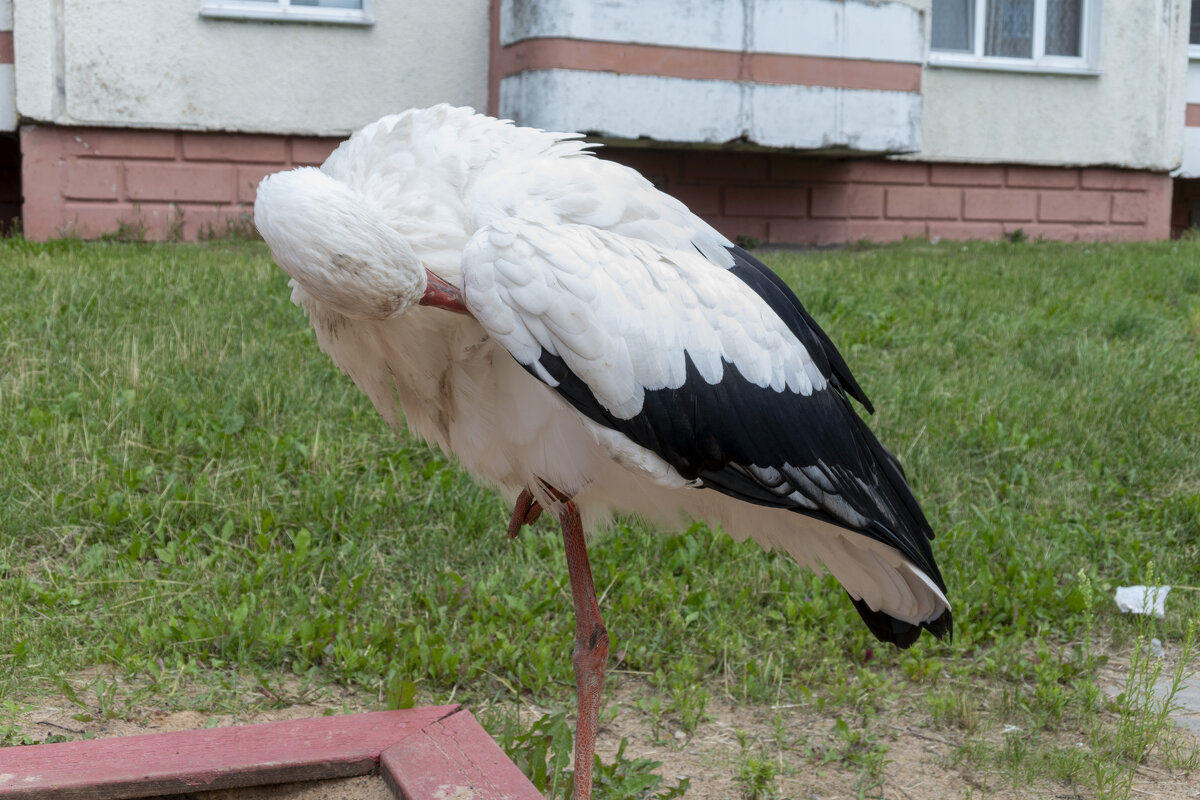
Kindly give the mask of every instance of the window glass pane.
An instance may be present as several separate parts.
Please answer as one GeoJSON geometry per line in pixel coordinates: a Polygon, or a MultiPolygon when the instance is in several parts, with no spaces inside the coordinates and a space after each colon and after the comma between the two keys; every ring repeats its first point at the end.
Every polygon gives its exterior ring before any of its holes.
{"type": "Polygon", "coordinates": [[[1191,18],[1189,42],[1192,44],[1200,44],[1200,0],[1192,0],[1191,7],[1191,18]]]}
{"type": "Polygon", "coordinates": [[[1046,32],[1045,51],[1046,55],[1077,56],[1081,54],[1080,38],[1082,18],[1082,0],[1046,0],[1046,32]]]}
{"type": "Polygon", "coordinates": [[[295,6],[319,7],[349,9],[362,9],[362,0],[291,0],[290,5],[295,6]]]}
{"type": "Polygon", "coordinates": [[[975,0],[933,0],[931,12],[932,36],[932,49],[973,52],[973,39],[975,11],[975,0]]]}
{"type": "Polygon", "coordinates": [[[1032,58],[1032,38],[1034,7],[1034,0],[989,0],[986,14],[984,53],[989,56],[1032,58]]]}

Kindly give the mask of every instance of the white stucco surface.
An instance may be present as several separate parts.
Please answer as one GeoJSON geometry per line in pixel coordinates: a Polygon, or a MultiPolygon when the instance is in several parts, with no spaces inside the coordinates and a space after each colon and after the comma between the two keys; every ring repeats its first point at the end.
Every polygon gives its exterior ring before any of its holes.
{"type": "Polygon", "coordinates": [[[924,28],[921,12],[903,2],[863,2],[831,0],[756,0],[753,5],[752,49],[759,52],[921,63],[924,56],[924,28]]]}
{"type": "Polygon", "coordinates": [[[507,45],[529,38],[556,37],[707,49],[879,60],[891,60],[921,63],[925,51],[921,12],[905,2],[865,0],[607,0],[506,0],[501,7],[501,43],[507,45]]]}
{"type": "Polygon", "coordinates": [[[1151,0],[1143,4],[1111,1],[1101,4],[1099,75],[1032,74],[946,67],[926,67],[923,72],[923,149],[911,157],[922,160],[1069,165],[1106,165],[1157,170],[1174,170],[1182,159],[1189,4],[1184,0],[1151,0]]]}
{"type": "MultiPolygon", "coordinates": [[[[720,144],[736,140],[768,147],[884,153],[911,152],[920,146],[921,97],[919,93],[800,85],[783,85],[628,74],[580,69],[549,69],[504,76],[499,87],[499,113],[521,124],[591,132],[617,139],[648,138],[666,142],[720,144]]],[[[922,11],[907,2],[857,0],[609,0],[504,0],[501,5],[501,41],[507,44],[548,37],[723,51],[914,63],[922,62],[925,45],[922,11]]]]}
{"type": "Polygon", "coordinates": [[[827,87],[772,85],[555,69],[520,73],[500,81],[500,110],[522,124],[557,130],[581,130],[607,138],[626,139],[651,138],[659,141],[719,144],[740,139],[764,146],[809,149],[857,149],[873,152],[904,152],[920,146],[920,96],[914,93],[839,89],[827,87]]]}
{"type": "Polygon", "coordinates": [[[0,131],[13,131],[17,129],[17,118],[14,94],[15,90],[14,71],[12,64],[0,64],[0,131]]]}
{"type": "Polygon", "coordinates": [[[562,0],[505,0],[501,6],[500,43],[505,46],[524,39],[543,37],[563,37],[607,41],[732,50],[742,50],[745,14],[744,3],[740,0],[714,3],[709,0],[562,0]]]}
{"type": "Polygon", "coordinates": [[[1200,104],[1200,60],[1189,60],[1187,69],[1186,94],[1186,102],[1189,104],[1200,104]]]}
{"type": "MultiPolygon", "coordinates": [[[[17,119],[15,105],[15,80],[14,69],[11,64],[0,64],[0,131],[14,131],[17,127],[17,119]]],[[[0,32],[11,31],[13,18],[12,0],[0,0],[0,32]]]]}
{"type": "Polygon", "coordinates": [[[485,107],[488,54],[488,0],[446,0],[421,4],[417,14],[411,3],[382,0],[374,4],[374,27],[219,20],[199,17],[196,0],[69,0],[16,3],[15,38],[18,112],[29,120],[62,124],[204,129],[341,136],[387,113],[440,102],[485,107]]]}

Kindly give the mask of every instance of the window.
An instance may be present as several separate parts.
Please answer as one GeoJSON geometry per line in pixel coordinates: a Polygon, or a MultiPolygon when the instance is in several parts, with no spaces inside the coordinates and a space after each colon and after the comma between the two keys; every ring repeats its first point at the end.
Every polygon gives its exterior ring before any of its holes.
{"type": "Polygon", "coordinates": [[[1192,59],[1200,59],[1200,0],[1192,0],[1191,5],[1189,36],[1189,57],[1192,59]]]}
{"type": "MultiPolygon", "coordinates": [[[[1042,71],[1097,74],[1099,0],[932,0],[930,64],[1024,71],[1042,71]]],[[[1200,0],[1193,0],[1194,8],[1200,0]]]]}
{"type": "Polygon", "coordinates": [[[277,21],[317,22],[366,25],[373,24],[370,5],[372,0],[203,0],[199,13],[205,17],[232,19],[251,19],[277,21]]]}

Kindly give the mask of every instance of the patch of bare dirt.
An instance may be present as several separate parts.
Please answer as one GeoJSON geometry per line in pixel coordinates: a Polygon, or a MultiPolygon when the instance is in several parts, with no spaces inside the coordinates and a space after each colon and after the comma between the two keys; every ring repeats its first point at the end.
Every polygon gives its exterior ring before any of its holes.
{"type": "MultiPolygon", "coordinates": [[[[394,800],[394,796],[381,777],[374,776],[362,776],[334,780],[290,783],[259,787],[198,792],[183,796],[190,800],[394,800]]],[[[168,800],[168,797],[178,800],[179,795],[150,797],[148,800],[168,800]]]]}
{"type": "MultiPolygon", "coordinates": [[[[750,759],[767,764],[770,775],[758,796],[802,800],[859,797],[910,800],[986,797],[998,800],[1087,797],[1065,783],[1013,787],[1006,776],[976,770],[955,756],[969,739],[965,731],[932,727],[927,716],[899,711],[884,712],[869,720],[846,720],[852,730],[864,734],[859,744],[835,729],[836,719],[807,705],[742,706],[725,697],[713,697],[707,708],[707,717],[689,737],[669,715],[655,719],[637,706],[637,700],[654,690],[639,679],[614,674],[596,750],[605,762],[612,762],[622,739],[627,739],[625,758],[648,758],[664,764],[658,771],[671,785],[681,776],[690,778],[690,800],[740,800],[753,796],[743,772],[750,759]]],[[[271,688],[246,686],[246,709],[216,714],[188,710],[169,712],[147,706],[121,706],[119,716],[108,720],[95,713],[99,700],[90,687],[78,691],[78,699],[90,712],[75,704],[41,706],[24,714],[16,721],[39,742],[52,735],[110,737],[263,722],[378,710],[378,697],[347,689],[323,689],[316,695],[298,682],[271,688]],[[263,709],[264,700],[279,706],[263,709]]],[[[1132,797],[1169,799],[1200,798],[1200,777],[1169,769],[1157,756],[1138,769],[1132,797]]],[[[304,800],[374,798],[367,788],[353,786],[341,794],[293,795],[304,800]]],[[[972,734],[972,740],[1002,744],[1006,733],[998,730],[972,734]]],[[[519,710],[523,722],[530,723],[546,711],[524,704],[519,710]]],[[[1180,730],[1182,747],[1200,749],[1200,735],[1180,730]]],[[[261,800],[276,800],[276,795],[236,795],[261,800]]],[[[72,683],[85,686],[95,677],[89,674],[72,683]]],[[[215,794],[205,800],[226,800],[225,795],[215,794]]],[[[342,791],[329,782],[322,790],[342,791]]]]}
{"type": "MultiPolygon", "coordinates": [[[[677,776],[690,777],[689,800],[739,800],[753,796],[737,777],[747,754],[774,763],[773,793],[759,796],[801,800],[865,797],[889,800],[948,800],[952,798],[983,797],[1005,800],[1074,798],[1090,796],[1064,783],[1012,786],[1006,776],[974,770],[955,755],[968,739],[964,731],[933,729],[929,718],[920,714],[884,712],[864,725],[867,741],[882,749],[882,769],[874,774],[862,765],[869,760],[834,731],[835,719],[806,706],[748,707],[717,696],[708,704],[708,718],[689,738],[668,722],[665,732],[655,737],[652,719],[635,706],[635,700],[648,688],[624,680],[612,699],[620,708],[614,719],[599,731],[597,751],[604,760],[612,760],[623,737],[627,739],[626,758],[646,757],[664,763],[658,772],[673,783],[677,776]]],[[[1168,799],[1200,798],[1200,776],[1167,769],[1157,755],[1138,768],[1131,797],[1168,799]]],[[[1200,748],[1200,737],[1188,731],[1179,731],[1181,747],[1200,748]]],[[[1001,730],[973,736],[1000,746],[1006,734],[1001,730]]],[[[1076,746],[1075,742],[1063,740],[1059,746],[1076,746]]],[[[862,722],[847,720],[853,730],[862,722]]]]}

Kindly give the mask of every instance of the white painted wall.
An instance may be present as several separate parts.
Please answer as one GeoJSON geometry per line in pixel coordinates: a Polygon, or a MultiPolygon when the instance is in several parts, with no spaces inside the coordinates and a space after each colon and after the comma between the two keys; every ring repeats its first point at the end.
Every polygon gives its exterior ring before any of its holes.
{"type": "MultiPolygon", "coordinates": [[[[11,64],[0,64],[0,131],[17,131],[17,79],[11,64]]],[[[0,31],[12,31],[12,0],[0,0],[0,31]]]]}
{"type": "Polygon", "coordinates": [[[19,114],[33,121],[63,124],[203,129],[341,136],[387,113],[440,102],[485,107],[488,55],[488,0],[441,0],[423,3],[379,0],[373,4],[374,27],[217,20],[198,16],[199,0],[15,0],[16,95],[19,114]]]}
{"type": "Polygon", "coordinates": [[[9,132],[17,130],[17,117],[15,105],[15,81],[13,65],[9,64],[0,64],[0,131],[9,132]]]}
{"type": "Polygon", "coordinates": [[[814,86],[785,86],[556,69],[518,73],[500,81],[500,113],[523,124],[554,130],[579,130],[607,139],[652,139],[662,142],[718,144],[740,139],[766,147],[875,152],[899,152],[919,147],[921,97],[917,93],[853,90],[814,86]]]}
{"type": "Polygon", "coordinates": [[[1030,74],[934,66],[924,68],[922,82],[924,96],[922,150],[910,158],[923,160],[1062,165],[1106,165],[1167,171],[1178,167],[1182,159],[1189,0],[1103,0],[1101,9],[1099,75],[1030,74]]]}
{"type": "Polygon", "coordinates": [[[529,38],[560,37],[678,47],[922,63],[925,49],[922,16],[909,2],[884,0],[607,0],[504,0],[501,6],[501,42],[504,46],[529,38]]]}
{"type": "MultiPolygon", "coordinates": [[[[717,144],[739,140],[767,147],[879,153],[910,152],[920,147],[921,96],[914,92],[855,90],[817,86],[786,86],[579,70],[553,69],[522,72],[500,80],[499,113],[522,124],[559,130],[579,130],[614,139],[649,138],[664,142],[717,144]]],[[[503,44],[550,37],[726,51],[922,63],[925,46],[922,12],[903,2],[860,0],[584,0],[502,0],[500,37],[503,44]]]]}
{"type": "MultiPolygon", "coordinates": [[[[13,65],[9,64],[0,64],[0,131],[7,132],[17,130],[17,117],[15,103],[15,77],[13,65]]],[[[13,26],[12,0],[0,0],[0,32],[11,31],[13,26]]]]}

